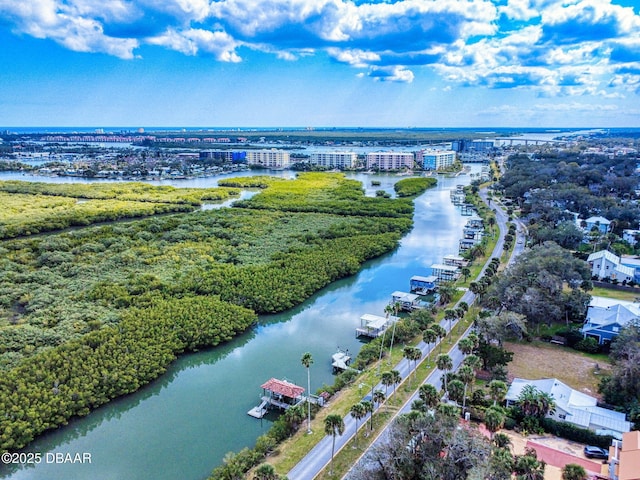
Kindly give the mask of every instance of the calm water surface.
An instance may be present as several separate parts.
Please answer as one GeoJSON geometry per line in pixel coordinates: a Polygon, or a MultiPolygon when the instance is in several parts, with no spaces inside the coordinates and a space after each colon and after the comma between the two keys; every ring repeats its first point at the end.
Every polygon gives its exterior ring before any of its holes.
{"type": "MultiPolygon", "coordinates": [[[[361,345],[353,333],[363,313],[382,314],[393,290],[408,290],[409,278],[416,274],[428,275],[431,263],[441,262],[443,255],[457,252],[457,244],[466,220],[449,201],[449,190],[457,184],[468,184],[469,175],[456,178],[439,178],[438,186],[416,199],[415,226],[395,251],[367,263],[357,275],[334,283],[292,310],[276,315],[262,316],[257,326],[222,347],[183,356],[172,365],[163,377],[135,394],[113,402],[62,428],[41,437],[27,451],[43,453],[43,461],[38,465],[10,471],[0,465],[0,478],[40,480],[71,480],[170,479],[197,480],[206,478],[227,452],[253,446],[257,437],[267,431],[271,423],[268,418],[261,421],[248,416],[247,411],[259,403],[260,385],[272,377],[283,378],[306,387],[306,371],[299,361],[303,353],[309,351],[315,360],[311,368],[311,391],[333,381],[330,358],[338,346],[355,354],[361,345]],[[91,464],[55,464],[46,462],[46,453],[85,453],[91,453],[91,464]]],[[[377,188],[392,191],[393,184],[403,177],[393,175],[348,174],[361,181],[371,196],[377,188]],[[371,187],[371,179],[381,180],[381,186],[371,187]]],[[[216,178],[164,182],[185,187],[215,187],[216,178]]],[[[77,181],[77,179],[36,177],[38,181],[77,181]]],[[[23,177],[4,173],[0,178],[23,177]]],[[[279,172],[278,175],[291,176],[292,172],[279,172]]]]}

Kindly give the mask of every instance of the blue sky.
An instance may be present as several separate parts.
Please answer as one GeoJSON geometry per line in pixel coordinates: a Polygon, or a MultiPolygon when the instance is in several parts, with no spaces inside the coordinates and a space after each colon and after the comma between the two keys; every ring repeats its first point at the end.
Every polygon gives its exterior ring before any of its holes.
{"type": "Polygon", "coordinates": [[[187,0],[0,0],[0,123],[4,126],[59,126],[196,127],[200,126],[497,127],[640,127],[640,0],[627,0],[187,0]]]}

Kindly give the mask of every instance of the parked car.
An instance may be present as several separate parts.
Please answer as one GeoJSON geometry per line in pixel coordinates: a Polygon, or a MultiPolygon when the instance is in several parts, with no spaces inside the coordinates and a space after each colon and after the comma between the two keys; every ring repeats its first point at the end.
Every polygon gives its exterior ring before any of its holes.
{"type": "Polygon", "coordinates": [[[608,451],[602,448],[595,446],[584,446],[584,453],[587,458],[608,459],[608,451]]]}

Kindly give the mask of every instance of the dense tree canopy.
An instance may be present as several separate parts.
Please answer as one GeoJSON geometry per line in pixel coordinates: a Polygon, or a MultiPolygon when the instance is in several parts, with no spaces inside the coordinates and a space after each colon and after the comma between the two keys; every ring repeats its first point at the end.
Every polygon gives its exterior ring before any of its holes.
{"type": "Polygon", "coordinates": [[[501,309],[502,308],[524,315],[531,325],[561,321],[573,316],[585,314],[590,297],[586,292],[591,286],[589,269],[587,263],[576,258],[553,242],[548,242],[534,247],[517,257],[516,261],[501,275],[497,276],[483,300],[485,304],[501,309]],[[576,313],[576,303],[580,307],[576,313]]]}
{"type": "MultiPolygon", "coordinates": [[[[67,422],[72,416],[81,415],[119,395],[130,393],[162,374],[173,359],[182,352],[216,345],[247,329],[256,319],[256,313],[282,311],[295,305],[334,280],[356,273],[362,263],[394,248],[403,234],[411,227],[412,202],[404,200],[366,198],[359,183],[344,179],[342,175],[304,174],[297,180],[269,180],[254,202],[245,202],[242,207],[169,215],[2,242],[0,248],[0,412],[0,450],[21,448],[42,432],[67,422]]],[[[53,187],[42,187],[44,197],[56,199],[53,187]]]]}

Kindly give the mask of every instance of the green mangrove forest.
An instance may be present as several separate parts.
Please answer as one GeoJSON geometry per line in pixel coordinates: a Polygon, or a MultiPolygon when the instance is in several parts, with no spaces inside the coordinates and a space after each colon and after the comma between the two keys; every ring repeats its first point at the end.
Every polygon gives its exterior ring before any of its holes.
{"type": "Polygon", "coordinates": [[[6,238],[0,242],[0,451],[20,449],[47,429],[53,429],[117,397],[133,392],[163,374],[168,366],[179,354],[220,344],[251,327],[259,314],[288,310],[334,280],[355,274],[365,261],[394,249],[403,235],[412,227],[413,204],[411,198],[365,198],[361,184],[340,174],[304,173],[293,181],[272,177],[229,178],[217,189],[175,189],[137,184],[97,185],[55,185],[2,182],[0,193],[11,200],[11,207],[0,214],[0,229],[10,227],[20,231],[20,238],[6,238]],[[132,202],[138,205],[189,206],[190,212],[148,216],[137,220],[90,225],[103,218],[93,210],[75,210],[64,220],[54,202],[80,199],[108,203],[132,202]],[[238,194],[238,188],[260,188],[260,193],[229,208],[214,210],[192,210],[201,201],[238,194]],[[57,233],[28,235],[48,230],[51,222],[84,226],[57,233]],[[53,208],[42,205],[54,201],[53,208]]]}

